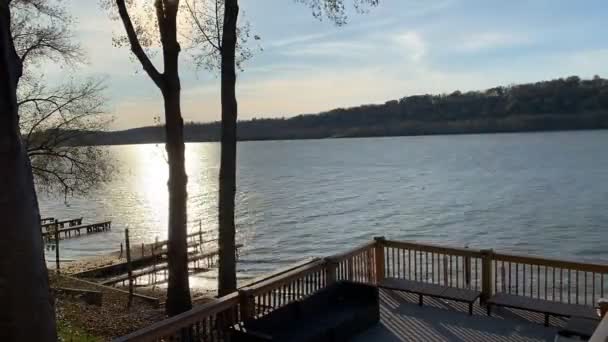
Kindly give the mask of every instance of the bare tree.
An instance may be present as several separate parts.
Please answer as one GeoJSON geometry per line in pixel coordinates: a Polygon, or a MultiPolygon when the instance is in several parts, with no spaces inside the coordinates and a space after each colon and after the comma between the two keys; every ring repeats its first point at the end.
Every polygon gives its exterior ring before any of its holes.
{"type": "Polygon", "coordinates": [[[91,79],[79,82],[67,83],[49,89],[39,82],[30,81],[20,85],[19,97],[20,125],[27,152],[31,161],[35,181],[38,192],[55,193],[62,193],[66,196],[74,194],[85,194],[100,183],[109,180],[114,168],[108,150],[98,146],[76,146],[90,133],[107,129],[110,119],[104,119],[105,111],[105,98],[101,95],[104,89],[103,83],[99,80],[91,79]]]}
{"type": "MultiPolygon", "coordinates": [[[[185,0],[186,6],[193,26],[192,45],[197,66],[211,70],[220,69],[221,75],[221,106],[222,110],[221,129],[221,155],[219,179],[219,254],[218,295],[223,296],[236,290],[236,269],[235,224],[234,214],[235,210],[236,176],[236,146],[237,104],[235,90],[237,68],[242,70],[242,63],[252,57],[252,51],[248,48],[247,43],[250,37],[250,27],[248,23],[238,26],[238,2],[229,0],[185,0]]],[[[260,40],[257,34],[253,39],[260,40]]]]}
{"type": "Polygon", "coordinates": [[[85,57],[78,43],[73,39],[70,28],[73,20],[58,0],[13,0],[11,7],[12,34],[16,52],[23,67],[23,76],[18,88],[18,101],[21,131],[26,149],[31,160],[35,182],[38,191],[53,193],[57,191],[64,194],[83,194],[101,182],[108,180],[111,174],[111,159],[108,151],[98,146],[82,147],[72,146],[76,139],[90,131],[106,129],[111,120],[105,118],[104,99],[102,95],[104,87],[101,81],[92,79],[76,80],[53,87],[46,86],[44,75],[37,70],[49,62],[74,67],[83,62],[85,57]]]}
{"type": "Polygon", "coordinates": [[[54,0],[11,0],[11,21],[12,35],[16,51],[24,70],[24,77],[28,79],[28,69],[49,61],[65,64],[79,63],[85,58],[80,46],[73,38],[70,29],[73,19],[65,10],[60,1],[54,0]]]}
{"type": "Polygon", "coordinates": [[[17,96],[17,88],[22,72],[22,63],[15,49],[11,32],[11,0],[0,0],[0,193],[0,216],[3,220],[0,244],[0,302],[2,306],[0,313],[0,341],[56,341],[54,312],[49,289],[47,270],[43,253],[39,212],[30,163],[20,136],[17,96]]]}
{"type": "Polygon", "coordinates": [[[159,89],[163,97],[165,118],[166,146],[169,168],[168,191],[169,189],[168,256],[169,277],[166,307],[166,313],[171,316],[178,314],[191,308],[188,273],[187,237],[187,176],[185,171],[183,122],[180,99],[181,89],[179,74],[179,56],[181,49],[178,39],[178,14],[180,7],[180,0],[155,0],[151,6],[152,0],[141,2],[146,5],[140,14],[153,14],[151,22],[136,16],[132,18],[129,9],[136,5],[133,1],[115,0],[114,4],[126,31],[126,38],[115,42],[127,44],[149,77],[159,89]],[[150,46],[152,42],[159,42],[162,48],[163,73],[159,72],[143,47],[150,46]]]}
{"type": "MultiPolygon", "coordinates": [[[[186,0],[187,7],[198,33],[193,40],[193,45],[199,49],[198,64],[211,69],[218,65],[218,56],[221,69],[221,106],[222,110],[221,131],[221,155],[219,185],[219,254],[218,295],[222,296],[236,290],[235,225],[234,215],[235,211],[237,139],[237,129],[238,107],[235,90],[236,84],[236,69],[241,67],[242,62],[251,57],[251,53],[244,44],[249,37],[249,26],[239,27],[238,22],[239,9],[238,0],[198,0],[203,5],[195,6],[186,0]]],[[[345,24],[347,19],[347,10],[343,0],[295,0],[310,6],[314,16],[320,19],[326,17],[339,26],[345,24]]],[[[353,0],[354,8],[360,12],[364,9],[363,5],[376,6],[379,0],[353,0]]]]}

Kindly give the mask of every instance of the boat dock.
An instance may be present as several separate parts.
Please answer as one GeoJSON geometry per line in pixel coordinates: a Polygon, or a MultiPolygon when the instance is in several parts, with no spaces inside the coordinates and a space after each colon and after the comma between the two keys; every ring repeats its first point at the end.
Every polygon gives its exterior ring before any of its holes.
{"type": "MultiPolygon", "coordinates": [[[[63,228],[47,228],[47,231],[43,232],[42,235],[43,239],[47,242],[55,241],[55,235],[57,235],[61,238],[70,238],[74,236],[80,236],[84,230],[87,234],[103,232],[111,230],[111,221],[104,221],[106,222],[101,222],[89,224],[70,226],[63,228]]],[[[79,218],[80,222],[83,220],[79,218]]]]}
{"type": "MultiPolygon", "coordinates": [[[[161,258],[151,259],[151,265],[134,270],[131,277],[136,285],[147,286],[161,283],[167,280],[167,275],[168,265],[165,256],[161,258]],[[145,276],[149,276],[147,280],[142,283],[141,278],[145,276]]],[[[188,257],[188,261],[190,274],[194,274],[206,272],[217,265],[219,253],[219,249],[215,249],[209,252],[200,254],[192,254],[188,257]]],[[[123,274],[121,275],[103,280],[99,283],[103,285],[112,285],[123,284],[129,280],[129,274],[123,274]]],[[[236,245],[237,250],[243,246],[241,243],[236,245]]]]}
{"type": "Polygon", "coordinates": [[[72,219],[61,220],[57,220],[51,217],[52,218],[47,218],[41,219],[41,227],[43,231],[47,231],[55,229],[55,227],[59,228],[63,228],[67,225],[69,227],[75,226],[82,225],[83,217],[72,219]]]}

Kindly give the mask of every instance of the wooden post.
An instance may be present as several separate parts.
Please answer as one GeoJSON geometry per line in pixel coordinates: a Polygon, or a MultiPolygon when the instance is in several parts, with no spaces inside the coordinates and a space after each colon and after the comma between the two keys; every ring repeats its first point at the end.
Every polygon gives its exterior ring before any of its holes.
{"type": "Polygon", "coordinates": [[[143,258],[145,255],[145,245],[142,241],[141,248],[141,257],[143,258]]]}
{"type": "Polygon", "coordinates": [[[367,263],[367,281],[370,285],[374,283],[374,265],[375,261],[373,257],[373,251],[372,249],[368,249],[365,251],[365,255],[367,263]]]}
{"type": "Polygon", "coordinates": [[[123,255],[123,244],[121,241],[120,246],[120,252],[119,259],[122,259],[123,255]]]}
{"type": "Polygon", "coordinates": [[[326,258],[325,257],[326,273],[326,281],[328,286],[336,282],[336,271],[338,266],[338,262],[334,259],[330,257],[326,258]]]}
{"type": "Polygon", "coordinates": [[[59,274],[60,274],[60,261],[59,242],[59,229],[57,224],[57,220],[55,220],[55,224],[56,223],[54,227],[55,229],[54,234],[55,240],[56,268],[56,273],[59,274]]]}
{"type": "Polygon", "coordinates": [[[241,320],[244,321],[251,319],[255,317],[255,299],[249,290],[243,289],[238,290],[239,296],[240,312],[241,320]]]}
{"type": "Polygon", "coordinates": [[[130,308],[132,304],[133,294],[133,284],[132,273],[131,256],[130,249],[129,234],[129,230],[127,227],[125,230],[125,246],[126,250],[127,266],[128,276],[129,286],[129,290],[128,307],[130,308]]]}
{"type": "Polygon", "coordinates": [[[480,300],[481,303],[485,303],[493,294],[492,287],[492,269],[493,249],[487,249],[481,250],[482,266],[482,288],[480,300]]]}
{"type": "Polygon", "coordinates": [[[384,250],[386,238],[382,236],[374,237],[375,244],[374,248],[375,264],[375,271],[376,269],[375,278],[375,283],[378,284],[384,280],[385,274],[385,259],[384,250]]]}

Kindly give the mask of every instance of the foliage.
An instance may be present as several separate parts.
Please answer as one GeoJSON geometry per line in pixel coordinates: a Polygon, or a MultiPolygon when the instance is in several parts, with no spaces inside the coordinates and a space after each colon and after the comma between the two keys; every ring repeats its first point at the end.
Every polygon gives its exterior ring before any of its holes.
{"type": "MultiPolygon", "coordinates": [[[[295,0],[295,1],[309,6],[312,11],[313,16],[321,20],[325,17],[335,24],[339,26],[345,25],[347,23],[348,15],[348,10],[345,4],[349,0],[295,0]]],[[[364,12],[369,6],[377,6],[380,0],[352,0],[353,9],[358,12],[364,12]]]]}
{"type": "MultiPolygon", "coordinates": [[[[238,135],[240,140],[303,139],[340,137],[387,136],[410,135],[503,132],[608,128],[608,80],[598,77],[586,81],[574,76],[547,81],[493,88],[482,91],[454,92],[450,94],[410,96],[380,104],[371,104],[348,108],[340,108],[317,114],[300,115],[290,118],[262,118],[239,122],[238,135]]],[[[162,138],[162,132],[147,127],[124,131],[89,136],[82,144],[154,142],[162,138]]],[[[186,126],[185,134],[188,141],[219,141],[220,123],[192,123],[186,126]]]]}

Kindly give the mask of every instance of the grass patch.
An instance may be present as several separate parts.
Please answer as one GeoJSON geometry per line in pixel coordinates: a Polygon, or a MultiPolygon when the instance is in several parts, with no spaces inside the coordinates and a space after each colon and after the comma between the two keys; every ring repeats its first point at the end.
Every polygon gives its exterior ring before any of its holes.
{"type": "Polygon", "coordinates": [[[103,338],[89,334],[84,330],[74,326],[74,325],[67,321],[62,319],[58,319],[57,326],[59,341],[64,342],[102,342],[103,338]]]}

